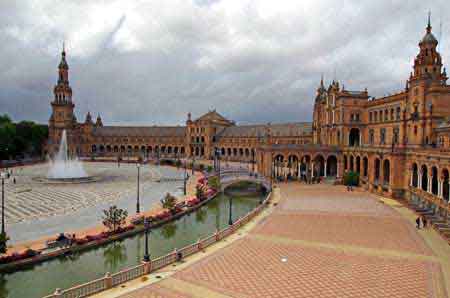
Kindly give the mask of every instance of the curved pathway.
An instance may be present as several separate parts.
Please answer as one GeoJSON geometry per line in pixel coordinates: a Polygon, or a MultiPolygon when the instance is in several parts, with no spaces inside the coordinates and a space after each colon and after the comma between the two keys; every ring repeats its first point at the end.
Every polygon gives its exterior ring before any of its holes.
{"type": "Polygon", "coordinates": [[[283,184],[275,192],[275,200],[280,199],[276,207],[271,207],[266,213],[271,212],[250,230],[222,244],[221,248],[194,258],[178,265],[179,269],[169,268],[157,273],[162,279],[152,276],[146,281],[136,281],[128,286],[128,290],[122,289],[103,293],[97,297],[145,298],[154,297],[167,298],[228,297],[257,298],[274,297],[426,297],[448,297],[450,274],[450,247],[432,230],[416,230],[414,226],[414,214],[395,201],[378,197],[362,191],[347,192],[343,186],[283,184]]]}

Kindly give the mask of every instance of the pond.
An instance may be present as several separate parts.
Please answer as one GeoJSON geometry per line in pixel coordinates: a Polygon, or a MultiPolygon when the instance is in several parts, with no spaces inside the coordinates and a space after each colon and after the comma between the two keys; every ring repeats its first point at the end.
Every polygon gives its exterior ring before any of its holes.
{"type": "MultiPolygon", "coordinates": [[[[144,249],[144,233],[100,247],[73,255],[61,257],[14,273],[0,275],[0,298],[8,298],[41,297],[53,293],[56,288],[64,289],[102,277],[107,272],[113,273],[128,267],[136,265],[143,259],[144,249]]],[[[224,228],[228,225],[229,203],[229,197],[225,195],[220,195],[196,211],[173,222],[151,231],[149,239],[150,254],[152,259],[166,254],[177,248],[181,248],[213,233],[218,229],[224,228]]],[[[245,215],[258,205],[261,197],[257,196],[251,197],[233,197],[232,212],[234,221],[245,215]]]]}

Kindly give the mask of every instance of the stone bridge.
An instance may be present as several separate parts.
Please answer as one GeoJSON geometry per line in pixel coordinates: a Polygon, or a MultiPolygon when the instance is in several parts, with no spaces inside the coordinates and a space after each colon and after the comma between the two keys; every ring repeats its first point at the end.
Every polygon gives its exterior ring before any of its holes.
{"type": "MultiPolygon", "coordinates": [[[[250,172],[246,169],[228,169],[220,172],[221,191],[224,191],[228,187],[234,184],[242,181],[255,183],[263,186],[267,191],[271,191],[271,183],[266,178],[261,175],[255,174],[250,172]]],[[[211,176],[215,176],[218,174],[214,174],[211,176]]]]}

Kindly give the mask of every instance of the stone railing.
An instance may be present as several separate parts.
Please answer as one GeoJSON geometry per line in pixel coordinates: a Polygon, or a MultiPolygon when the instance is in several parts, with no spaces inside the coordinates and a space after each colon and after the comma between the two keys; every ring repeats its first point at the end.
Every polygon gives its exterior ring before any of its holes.
{"type": "Polygon", "coordinates": [[[414,187],[410,186],[409,189],[410,192],[431,203],[445,210],[450,211],[450,202],[444,200],[444,199],[437,196],[421,189],[414,187]]]}
{"type": "Polygon", "coordinates": [[[213,234],[197,241],[197,242],[189,245],[153,260],[149,262],[143,262],[136,266],[118,272],[113,274],[106,273],[104,277],[64,290],[58,289],[52,294],[43,298],[80,298],[89,296],[100,292],[153,272],[159,269],[174,263],[188,256],[198,252],[228,236],[248,222],[261,212],[266,204],[270,199],[272,193],[269,193],[261,204],[241,218],[236,221],[231,225],[221,230],[218,230],[213,234]]]}

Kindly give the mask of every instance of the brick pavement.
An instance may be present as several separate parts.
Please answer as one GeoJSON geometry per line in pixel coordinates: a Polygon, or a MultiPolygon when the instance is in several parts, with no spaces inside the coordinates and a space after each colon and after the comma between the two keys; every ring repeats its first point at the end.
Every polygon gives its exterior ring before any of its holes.
{"type": "Polygon", "coordinates": [[[441,264],[445,264],[427,245],[414,228],[413,224],[389,206],[380,202],[377,197],[359,191],[348,194],[342,187],[322,186],[304,186],[296,184],[282,184],[282,199],[274,211],[246,236],[176,272],[161,282],[147,288],[142,292],[132,292],[122,298],[144,297],[139,293],[158,291],[156,286],[191,294],[192,298],[203,297],[238,297],[244,298],[289,297],[430,297],[440,298],[448,297],[444,284],[441,264]]]}
{"type": "Polygon", "coordinates": [[[132,298],[136,297],[145,298],[192,298],[192,296],[186,294],[181,292],[170,289],[160,286],[157,284],[152,284],[152,285],[139,289],[129,294],[126,294],[121,297],[126,298],[132,298]]]}

